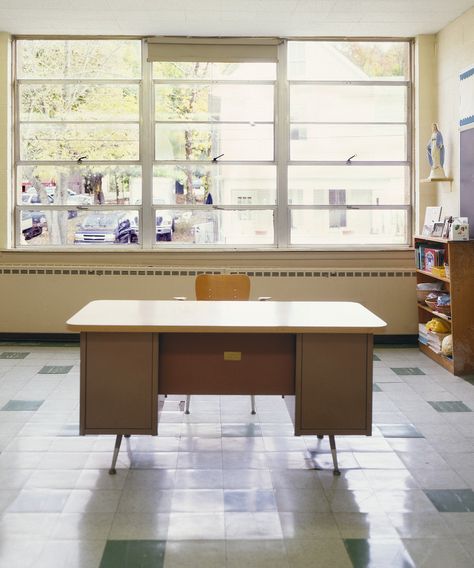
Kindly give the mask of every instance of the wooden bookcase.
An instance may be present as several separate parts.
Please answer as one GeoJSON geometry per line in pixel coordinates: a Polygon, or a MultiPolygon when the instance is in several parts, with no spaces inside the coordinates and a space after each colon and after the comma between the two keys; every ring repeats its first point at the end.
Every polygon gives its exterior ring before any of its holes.
{"type": "Polygon", "coordinates": [[[443,238],[416,236],[414,239],[415,253],[420,245],[443,248],[445,252],[445,260],[449,266],[449,277],[442,277],[417,268],[417,283],[443,281],[445,291],[451,294],[451,315],[449,316],[436,312],[423,302],[418,302],[418,323],[425,323],[434,317],[439,317],[450,322],[453,341],[453,357],[447,357],[437,353],[428,346],[420,342],[419,347],[425,354],[457,376],[474,372],[474,241],[449,241],[443,238]]]}

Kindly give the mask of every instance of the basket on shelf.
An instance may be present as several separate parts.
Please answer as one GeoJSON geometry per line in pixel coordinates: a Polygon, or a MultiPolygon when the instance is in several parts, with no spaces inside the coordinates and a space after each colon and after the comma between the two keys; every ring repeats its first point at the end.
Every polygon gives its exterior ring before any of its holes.
{"type": "Polygon", "coordinates": [[[431,282],[429,283],[421,283],[417,285],[417,298],[418,302],[424,302],[429,294],[438,293],[440,294],[445,292],[442,289],[444,285],[442,282],[431,282]]]}
{"type": "Polygon", "coordinates": [[[433,310],[442,314],[450,316],[451,312],[451,306],[449,305],[438,305],[437,300],[431,300],[425,299],[425,303],[433,310]]]}
{"type": "Polygon", "coordinates": [[[445,292],[441,290],[431,289],[417,289],[417,298],[418,302],[425,302],[428,295],[435,293],[443,293],[445,292]]]}

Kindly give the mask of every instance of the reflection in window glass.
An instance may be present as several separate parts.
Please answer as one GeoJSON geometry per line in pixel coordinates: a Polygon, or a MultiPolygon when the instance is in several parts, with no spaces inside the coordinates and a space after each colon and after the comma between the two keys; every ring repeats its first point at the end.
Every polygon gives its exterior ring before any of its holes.
{"type": "Polygon", "coordinates": [[[405,86],[356,85],[312,84],[308,85],[298,84],[292,86],[290,91],[291,107],[291,121],[296,122],[332,122],[336,123],[345,122],[405,122],[407,111],[407,90],[405,86]]]}
{"type": "Polygon", "coordinates": [[[167,85],[159,84],[155,86],[155,115],[157,121],[224,121],[273,122],[273,85],[214,84],[179,84],[167,85]]]}
{"type": "Polygon", "coordinates": [[[289,171],[289,203],[295,205],[329,205],[329,190],[344,189],[346,193],[346,204],[361,205],[406,205],[410,204],[409,185],[409,178],[410,172],[408,166],[361,166],[357,165],[347,166],[290,166],[289,171]]]}
{"type": "Polygon", "coordinates": [[[268,161],[273,160],[273,125],[243,124],[200,124],[192,123],[188,125],[178,124],[167,124],[161,123],[156,126],[156,160],[179,160],[206,161],[222,155],[222,159],[236,161],[268,161]]]}
{"type": "Polygon", "coordinates": [[[80,40],[60,39],[56,40],[42,39],[23,39],[17,41],[18,62],[17,67],[18,79],[87,79],[91,78],[100,79],[138,79],[141,75],[141,44],[139,40],[96,40],[92,39],[80,40]]]}
{"type": "Polygon", "coordinates": [[[212,208],[193,209],[157,210],[156,215],[157,232],[156,241],[165,246],[165,242],[171,244],[192,246],[197,248],[208,245],[235,246],[270,245],[274,244],[273,221],[273,210],[216,210],[212,208]]]}
{"type": "Polygon", "coordinates": [[[306,124],[304,125],[294,125],[291,130],[304,129],[304,136],[292,137],[290,145],[290,155],[292,160],[305,161],[345,161],[351,157],[358,161],[405,161],[407,157],[406,125],[379,125],[375,124],[357,125],[324,124],[312,125],[306,124]]]}
{"type": "Polygon", "coordinates": [[[407,213],[405,210],[342,210],[345,214],[343,221],[339,224],[335,223],[336,218],[341,221],[341,209],[329,209],[323,210],[291,210],[291,239],[294,244],[310,246],[315,244],[326,245],[324,244],[344,246],[348,244],[353,245],[400,245],[406,242],[407,213]]]}
{"type": "Polygon", "coordinates": [[[47,203],[46,196],[50,199],[50,204],[60,205],[69,204],[78,206],[101,205],[137,205],[142,203],[142,186],[141,167],[133,165],[89,165],[85,164],[65,165],[46,165],[18,167],[17,182],[17,196],[25,202],[25,196],[32,195],[42,197],[41,203],[47,203]]]}
{"type": "Polygon", "coordinates": [[[91,246],[134,245],[140,243],[139,224],[139,214],[137,210],[109,211],[67,211],[51,208],[42,210],[19,210],[22,243],[31,246],[42,246],[73,245],[77,247],[87,245],[91,246]]]}
{"type": "Polygon", "coordinates": [[[139,121],[139,85],[108,85],[88,83],[65,83],[60,85],[42,84],[35,83],[34,85],[20,84],[20,121],[75,121],[79,120],[96,121],[139,121]]]}
{"type": "Polygon", "coordinates": [[[154,167],[153,190],[153,204],[200,204],[231,205],[240,204],[239,199],[244,195],[252,195],[252,205],[274,205],[276,201],[276,167],[272,165],[222,165],[217,162],[208,166],[187,164],[173,166],[169,165],[158,165],[154,167]]]}
{"type": "Polygon", "coordinates": [[[254,62],[250,63],[234,62],[230,63],[208,62],[153,62],[153,77],[156,79],[170,79],[174,80],[181,79],[191,80],[196,79],[200,79],[224,81],[273,80],[276,78],[276,65],[273,63],[260,63],[254,62]]]}
{"type": "MultiPolygon", "coordinates": [[[[131,246],[153,243],[153,247],[272,247],[351,246],[408,243],[411,195],[410,48],[410,41],[286,41],[279,54],[288,56],[282,63],[157,62],[145,64],[147,43],[138,39],[59,39],[19,39],[15,40],[15,119],[14,192],[15,244],[27,247],[70,247],[131,246]],[[287,141],[278,137],[288,132],[287,141]]],[[[216,45],[216,60],[221,46],[216,45]]]]}
{"type": "Polygon", "coordinates": [[[54,160],[73,161],[85,155],[90,160],[137,160],[139,156],[139,125],[117,123],[113,125],[100,124],[46,124],[24,123],[20,127],[20,156],[21,160],[36,161],[54,160]]]}
{"type": "Polygon", "coordinates": [[[409,79],[409,42],[361,41],[350,41],[344,42],[332,41],[290,41],[288,45],[288,74],[290,80],[338,80],[365,81],[381,79],[391,81],[395,80],[399,81],[409,79]]]}

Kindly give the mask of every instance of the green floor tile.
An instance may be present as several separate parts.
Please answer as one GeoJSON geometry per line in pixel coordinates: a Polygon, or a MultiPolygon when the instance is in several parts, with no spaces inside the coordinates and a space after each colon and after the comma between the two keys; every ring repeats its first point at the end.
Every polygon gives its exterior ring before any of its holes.
{"type": "Polygon", "coordinates": [[[378,384],[376,383],[374,383],[373,386],[373,392],[382,392],[382,390],[378,384]]]}
{"type": "Polygon", "coordinates": [[[379,357],[375,354],[373,354],[373,361],[379,361],[381,360],[380,357],[379,357]]]}
{"type": "Polygon", "coordinates": [[[0,355],[0,359],[25,359],[29,354],[29,352],[2,352],[0,355]]]}
{"type": "Polygon", "coordinates": [[[472,412],[472,410],[461,401],[427,401],[434,409],[441,413],[446,412],[472,412]]]}
{"type": "Polygon", "coordinates": [[[39,372],[38,374],[67,374],[72,368],[72,366],[44,366],[39,372]]]}
{"type": "Polygon", "coordinates": [[[108,540],[101,561],[100,568],[162,568],[164,564],[164,559],[166,542],[157,540],[108,540]]]}
{"type": "Polygon", "coordinates": [[[470,489],[455,489],[451,490],[423,490],[438,511],[451,513],[464,512],[474,512],[474,492],[470,489]]]}
{"type": "Polygon", "coordinates": [[[391,368],[391,369],[395,374],[399,376],[416,375],[426,375],[423,371],[416,367],[401,367],[399,368],[391,368]]]}
{"type": "Polygon", "coordinates": [[[43,404],[44,400],[36,400],[38,401],[30,400],[9,400],[0,410],[3,411],[35,411],[39,409],[42,404],[43,404]]]}
{"type": "Polygon", "coordinates": [[[354,568],[379,568],[383,567],[390,568],[414,568],[415,565],[401,541],[397,539],[344,539],[344,544],[354,568]]]}
{"type": "Polygon", "coordinates": [[[413,425],[409,424],[379,424],[378,427],[385,438],[425,438],[420,432],[419,433],[413,425]]]}

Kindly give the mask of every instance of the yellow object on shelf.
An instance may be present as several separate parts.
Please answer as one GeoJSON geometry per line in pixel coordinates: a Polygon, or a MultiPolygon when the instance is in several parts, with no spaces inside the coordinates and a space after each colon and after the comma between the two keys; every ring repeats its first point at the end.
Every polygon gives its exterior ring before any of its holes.
{"type": "Polygon", "coordinates": [[[431,273],[436,276],[441,277],[446,277],[446,274],[445,267],[437,266],[433,266],[431,270],[431,273]]]}
{"type": "Polygon", "coordinates": [[[426,329],[433,332],[440,333],[451,333],[451,328],[450,323],[440,318],[433,318],[425,324],[426,329]]]}

